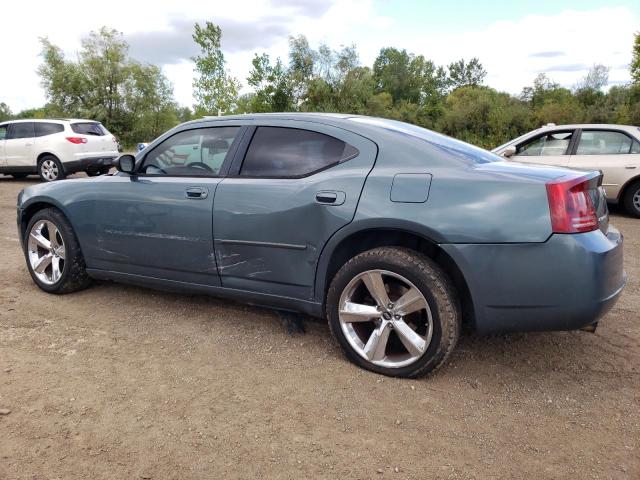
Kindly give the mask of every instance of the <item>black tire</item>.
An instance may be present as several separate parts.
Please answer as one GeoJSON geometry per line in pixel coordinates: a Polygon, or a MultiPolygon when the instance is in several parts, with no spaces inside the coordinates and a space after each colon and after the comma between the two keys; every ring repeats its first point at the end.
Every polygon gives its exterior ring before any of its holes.
{"type": "Polygon", "coordinates": [[[71,293],[89,287],[90,279],[86,272],[85,262],[77,239],[70,224],[64,215],[58,210],[54,208],[48,208],[36,212],[29,222],[24,235],[25,240],[24,252],[30,274],[37,286],[45,292],[59,294],[71,293]],[[29,256],[29,237],[33,227],[43,220],[53,223],[62,238],[65,253],[62,273],[57,281],[51,285],[40,280],[34,271],[29,256]]]}
{"type": "Polygon", "coordinates": [[[627,213],[637,218],[640,218],[640,181],[636,181],[626,189],[623,199],[623,205],[627,213]]]}
{"type": "Polygon", "coordinates": [[[38,161],[38,174],[43,181],[48,182],[65,179],[66,175],[64,169],[59,159],[52,155],[45,155],[38,161]]]}
{"type": "Polygon", "coordinates": [[[92,177],[98,176],[102,174],[103,173],[99,170],[90,170],[86,171],[87,176],[92,177]]]}
{"type": "Polygon", "coordinates": [[[15,173],[10,175],[15,179],[22,179],[26,178],[29,174],[25,173],[15,173]]]}
{"type": "Polygon", "coordinates": [[[407,248],[393,247],[381,247],[359,254],[344,265],[333,278],[327,294],[326,313],[331,331],[349,360],[361,367],[382,374],[395,377],[420,377],[432,372],[444,363],[453,350],[459,338],[461,327],[461,317],[459,301],[453,284],[444,272],[431,259],[420,253],[407,248]],[[371,270],[385,270],[399,275],[410,281],[420,292],[426,301],[431,311],[433,330],[431,340],[422,356],[409,365],[390,368],[374,364],[364,358],[351,346],[342,329],[339,317],[339,309],[340,297],[352,280],[362,273],[371,270]]]}

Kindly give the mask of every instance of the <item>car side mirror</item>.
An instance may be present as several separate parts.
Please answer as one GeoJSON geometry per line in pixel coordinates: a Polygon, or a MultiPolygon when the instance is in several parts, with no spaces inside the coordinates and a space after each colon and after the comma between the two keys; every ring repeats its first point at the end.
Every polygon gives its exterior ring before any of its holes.
{"type": "Polygon", "coordinates": [[[507,147],[502,151],[501,155],[506,158],[509,158],[517,154],[516,146],[512,145],[507,147]]]}
{"type": "Polygon", "coordinates": [[[131,174],[133,173],[135,165],[135,156],[128,154],[124,154],[117,158],[115,165],[116,169],[120,172],[131,174]]]}

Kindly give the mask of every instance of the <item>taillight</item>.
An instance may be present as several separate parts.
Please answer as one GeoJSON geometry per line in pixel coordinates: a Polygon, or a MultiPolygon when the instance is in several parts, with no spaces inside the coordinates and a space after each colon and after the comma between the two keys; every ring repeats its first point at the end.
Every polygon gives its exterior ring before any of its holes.
{"type": "Polygon", "coordinates": [[[87,139],[82,137],[65,137],[67,138],[65,139],[74,144],[85,144],[87,143],[87,139]]]}
{"type": "Polygon", "coordinates": [[[592,231],[598,229],[598,220],[595,206],[589,191],[591,178],[583,176],[562,181],[562,179],[548,182],[546,186],[551,217],[552,229],[554,233],[576,233],[592,231]]]}

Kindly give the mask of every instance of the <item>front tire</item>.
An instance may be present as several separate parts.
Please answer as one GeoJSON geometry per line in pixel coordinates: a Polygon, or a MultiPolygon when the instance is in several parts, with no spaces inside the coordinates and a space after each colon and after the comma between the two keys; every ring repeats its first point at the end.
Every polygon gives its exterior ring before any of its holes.
{"type": "Polygon", "coordinates": [[[86,272],[84,259],[77,239],[67,219],[58,209],[48,208],[38,211],[29,221],[25,234],[25,255],[30,274],[37,286],[45,292],[59,294],[74,292],[85,288],[89,285],[90,280],[86,272]]]}
{"type": "Polygon", "coordinates": [[[38,173],[40,177],[43,181],[48,182],[64,179],[66,175],[65,174],[63,167],[61,163],[55,156],[51,155],[45,155],[38,163],[38,173]]]}
{"type": "Polygon", "coordinates": [[[432,372],[444,363],[456,345],[460,333],[461,319],[459,302],[452,283],[446,275],[436,264],[423,254],[406,248],[382,247],[359,254],[344,265],[332,280],[327,296],[326,311],[331,331],[349,360],[366,369],[389,376],[400,377],[419,377],[432,372]]]}
{"type": "Polygon", "coordinates": [[[635,217],[640,219],[640,180],[631,185],[627,188],[623,198],[623,202],[626,212],[635,217]]]}

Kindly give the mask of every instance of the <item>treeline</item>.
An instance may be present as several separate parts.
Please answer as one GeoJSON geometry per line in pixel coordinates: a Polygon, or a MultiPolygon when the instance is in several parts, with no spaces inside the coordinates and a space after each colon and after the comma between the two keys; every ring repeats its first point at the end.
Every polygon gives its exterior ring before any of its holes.
{"type": "Polygon", "coordinates": [[[484,84],[487,73],[478,59],[460,60],[445,66],[436,65],[426,57],[391,47],[383,48],[371,67],[362,65],[354,45],[335,50],[324,44],[314,50],[304,36],[290,37],[288,59],[272,58],[265,54],[255,55],[247,81],[252,93],[240,94],[242,83],[228,72],[220,43],[222,32],[218,26],[207,22],[195,27],[193,37],[201,52],[195,58],[194,97],[196,104],[191,108],[178,106],[174,98],[172,85],[157,66],[141,63],[129,57],[127,44],[118,32],[104,27],[83,40],[77,60],[67,60],[60,48],[42,38],[42,63],[38,70],[47,99],[45,107],[13,113],[0,102],[0,118],[84,117],[101,121],[127,145],[140,141],[149,141],[180,122],[206,115],[260,112],[302,111],[339,112],[378,116],[410,122],[487,148],[491,148],[545,123],[614,123],[640,125],[640,34],[636,34],[632,50],[631,83],[604,89],[608,84],[608,68],[596,64],[573,88],[562,87],[542,73],[517,96],[498,91],[484,84]]]}

